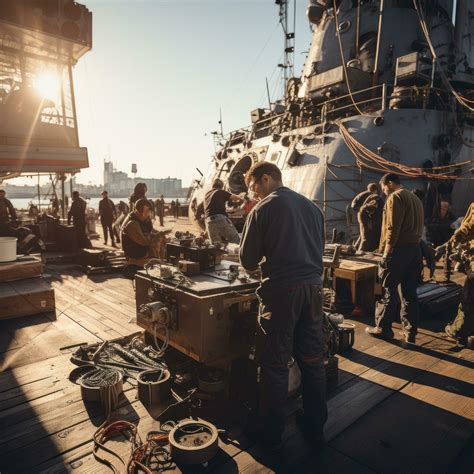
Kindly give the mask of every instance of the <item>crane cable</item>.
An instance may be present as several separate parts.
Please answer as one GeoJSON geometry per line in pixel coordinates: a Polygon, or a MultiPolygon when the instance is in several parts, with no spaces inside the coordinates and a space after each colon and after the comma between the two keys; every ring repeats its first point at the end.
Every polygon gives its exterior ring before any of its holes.
{"type": "Polygon", "coordinates": [[[435,63],[438,67],[439,72],[444,84],[457,100],[457,101],[471,112],[474,112],[474,107],[468,104],[474,104],[474,100],[464,97],[457,92],[452,85],[449,79],[446,75],[440,63],[435,49],[431,40],[425,17],[421,3],[421,1],[419,5],[417,0],[412,0],[419,19],[420,25],[424,35],[429,47],[435,63]]]}

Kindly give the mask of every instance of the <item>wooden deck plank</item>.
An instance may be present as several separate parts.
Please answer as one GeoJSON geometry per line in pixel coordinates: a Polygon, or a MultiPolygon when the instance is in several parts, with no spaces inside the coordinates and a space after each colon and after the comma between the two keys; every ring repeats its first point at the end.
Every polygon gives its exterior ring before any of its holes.
{"type": "MultiPolygon", "coordinates": [[[[472,366],[472,350],[451,351],[452,345],[430,329],[421,329],[417,342],[422,346],[411,351],[396,341],[391,343],[371,338],[364,331],[367,321],[357,320],[355,348],[339,358],[340,377],[329,388],[329,420],[325,431],[330,444],[323,453],[316,455],[303,440],[292,415],[288,420],[283,458],[276,462],[264,455],[257,446],[253,446],[235,430],[230,434],[237,444],[220,442],[221,450],[205,472],[340,472],[405,471],[407,465],[422,473],[425,465],[437,473],[456,458],[474,432],[472,425],[474,411],[469,384],[473,378],[466,375],[472,366]],[[419,436],[421,461],[417,458],[419,436]],[[432,449],[436,451],[432,460],[428,457],[432,449]],[[384,462],[390,462],[390,469],[386,470],[384,462]]],[[[5,428],[0,435],[3,462],[26,472],[110,472],[92,458],[91,435],[103,419],[98,406],[89,410],[82,402],[79,389],[66,379],[73,366],[59,348],[75,342],[89,342],[135,333],[139,328],[128,320],[136,314],[132,282],[117,275],[88,277],[72,266],[61,273],[62,266],[47,266],[46,272],[57,294],[57,320],[52,316],[41,316],[35,325],[21,324],[7,327],[0,344],[6,351],[1,357],[10,357],[10,369],[0,374],[0,426],[5,428]],[[12,357],[18,353],[18,364],[12,357]],[[28,354],[26,347],[35,349],[28,354]]],[[[127,409],[120,416],[139,423],[139,429],[142,434],[157,426],[140,402],[135,400],[135,389],[127,388],[121,407],[127,409]]],[[[128,454],[128,446],[124,444],[119,447],[124,456],[128,454]]]]}

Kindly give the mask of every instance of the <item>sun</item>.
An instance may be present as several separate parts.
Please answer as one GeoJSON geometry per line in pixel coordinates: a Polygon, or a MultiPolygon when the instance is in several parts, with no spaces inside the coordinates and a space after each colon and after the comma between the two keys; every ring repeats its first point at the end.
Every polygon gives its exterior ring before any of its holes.
{"type": "Polygon", "coordinates": [[[37,91],[43,99],[47,99],[53,101],[56,105],[59,101],[60,93],[60,81],[57,75],[51,72],[43,72],[39,74],[34,82],[34,86],[37,91]]]}

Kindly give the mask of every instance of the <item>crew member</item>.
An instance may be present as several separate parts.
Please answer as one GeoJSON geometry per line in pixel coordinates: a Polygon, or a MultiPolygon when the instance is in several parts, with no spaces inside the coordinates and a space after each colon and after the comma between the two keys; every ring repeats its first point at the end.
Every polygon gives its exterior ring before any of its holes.
{"type": "MultiPolygon", "coordinates": [[[[461,244],[465,244],[468,248],[469,257],[466,263],[466,272],[467,276],[465,281],[460,306],[459,304],[457,315],[454,321],[446,326],[445,331],[447,335],[465,345],[469,337],[473,335],[474,331],[474,254],[474,203],[471,203],[469,208],[460,226],[451,238],[449,242],[454,246],[461,244]]],[[[436,248],[438,254],[445,251],[447,244],[436,248]]]]}
{"type": "Polygon", "coordinates": [[[302,374],[302,385],[304,416],[300,419],[304,434],[317,446],[322,442],[323,428],[327,418],[325,375],[323,355],[324,349],[322,330],[322,283],[324,239],[324,218],[322,212],[308,199],[283,186],[281,171],[276,165],[268,162],[260,162],[251,167],[245,177],[248,187],[260,200],[250,213],[244,227],[240,251],[240,260],[243,267],[249,271],[254,271],[260,266],[262,276],[261,284],[257,292],[260,301],[259,322],[263,340],[262,349],[259,354],[261,391],[259,413],[260,424],[254,432],[265,448],[272,451],[279,448],[285,423],[284,403],[287,397],[290,357],[294,354],[302,374]]]}
{"type": "Polygon", "coordinates": [[[137,183],[132,194],[129,199],[129,203],[130,211],[134,210],[135,203],[140,199],[146,198],[144,199],[146,199],[147,187],[145,183],[139,182],[141,183],[137,183]]]}
{"type": "Polygon", "coordinates": [[[155,202],[155,212],[156,214],[159,218],[160,226],[163,227],[164,225],[164,212],[165,204],[163,195],[161,195],[160,199],[156,199],[155,202]]]}
{"type": "Polygon", "coordinates": [[[147,199],[139,199],[135,204],[135,209],[128,215],[123,224],[121,236],[122,238],[122,245],[128,265],[132,265],[142,267],[152,258],[159,258],[164,259],[165,248],[164,233],[151,230],[149,226],[150,219],[151,205],[147,199]]]}
{"type": "Polygon", "coordinates": [[[99,214],[103,230],[104,238],[104,244],[107,245],[108,239],[108,234],[110,234],[112,246],[116,248],[113,231],[112,227],[113,223],[116,218],[116,213],[115,206],[112,200],[108,198],[108,193],[105,189],[101,194],[103,199],[99,203],[99,214]]]}
{"type": "Polygon", "coordinates": [[[377,303],[376,316],[376,327],[366,327],[366,332],[372,336],[388,340],[393,338],[392,323],[396,318],[400,305],[398,286],[401,285],[402,302],[401,311],[402,334],[406,342],[415,344],[419,315],[418,299],[416,290],[420,280],[422,265],[420,247],[420,243],[423,230],[423,207],[419,198],[414,194],[402,188],[398,175],[390,172],[382,177],[380,182],[382,190],[387,197],[383,212],[382,230],[379,250],[383,255],[379,268],[379,274],[384,290],[384,299],[377,303]]]}
{"type": "Polygon", "coordinates": [[[238,232],[228,217],[226,211],[226,203],[230,201],[235,202],[241,201],[245,195],[245,192],[238,195],[233,194],[223,189],[224,184],[221,179],[216,178],[212,185],[212,189],[207,192],[204,199],[204,208],[206,228],[210,239],[213,244],[222,242],[239,243],[240,239],[238,232]]]}
{"type": "Polygon", "coordinates": [[[450,209],[450,203],[446,201],[440,201],[439,205],[435,211],[433,216],[425,221],[426,233],[426,240],[436,247],[445,243],[452,237],[454,230],[452,225],[456,218],[450,209]]]}
{"type": "Polygon", "coordinates": [[[181,205],[179,201],[179,199],[177,199],[176,202],[175,210],[176,214],[176,219],[179,219],[181,212],[181,205]]]}
{"type": "Polygon", "coordinates": [[[15,209],[10,200],[6,198],[6,193],[4,189],[0,189],[0,224],[6,224],[10,222],[16,221],[17,217],[15,209]]]}
{"type": "Polygon", "coordinates": [[[68,225],[70,225],[72,218],[77,238],[77,242],[78,248],[87,248],[91,246],[90,242],[86,234],[86,209],[87,205],[85,200],[81,198],[78,191],[73,191],[72,196],[72,204],[70,209],[68,213],[68,225]]]}
{"type": "Polygon", "coordinates": [[[351,208],[356,212],[360,231],[360,235],[356,244],[357,250],[373,252],[378,246],[380,240],[381,226],[383,207],[383,200],[379,195],[376,183],[371,183],[367,186],[367,190],[360,193],[354,198],[351,204],[351,208]]]}
{"type": "Polygon", "coordinates": [[[120,233],[122,224],[125,219],[128,215],[129,211],[129,206],[123,201],[121,199],[116,207],[117,211],[118,209],[117,217],[113,225],[113,230],[115,238],[117,243],[121,243],[120,237],[120,233]]]}

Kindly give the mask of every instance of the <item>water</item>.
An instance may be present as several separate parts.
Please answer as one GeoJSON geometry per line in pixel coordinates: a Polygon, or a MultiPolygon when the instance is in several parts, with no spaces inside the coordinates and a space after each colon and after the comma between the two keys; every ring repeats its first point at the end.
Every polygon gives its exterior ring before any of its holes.
{"type": "MultiPolygon", "coordinates": [[[[9,198],[16,209],[28,209],[29,203],[32,202],[38,206],[38,199],[32,198],[16,198],[12,197],[14,198],[9,198]]],[[[98,209],[99,201],[103,198],[99,197],[94,197],[87,199],[88,208],[98,209]]],[[[180,197],[182,198],[164,197],[165,203],[169,203],[173,200],[178,200],[182,205],[187,199],[180,197]]],[[[129,196],[125,197],[115,197],[110,199],[117,205],[121,199],[128,204],[129,196]]],[[[41,200],[41,207],[45,209],[49,207],[51,201],[47,200],[41,200]]],[[[157,198],[152,196],[151,195],[150,199],[154,200],[157,198]]]]}

